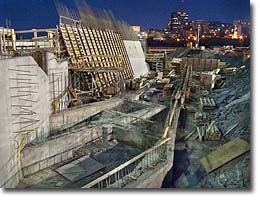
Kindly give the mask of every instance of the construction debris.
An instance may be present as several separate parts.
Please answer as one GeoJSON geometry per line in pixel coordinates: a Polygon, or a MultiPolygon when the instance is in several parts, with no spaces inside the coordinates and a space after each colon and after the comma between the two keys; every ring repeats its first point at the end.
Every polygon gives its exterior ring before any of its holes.
{"type": "Polygon", "coordinates": [[[236,127],[237,129],[238,124],[236,124],[230,128],[224,135],[225,138],[228,134],[230,134],[236,127]]]}
{"type": "Polygon", "coordinates": [[[242,66],[234,73],[223,73],[224,68],[215,72],[215,88],[206,87],[212,83],[212,78],[206,69],[204,74],[200,71],[194,72],[191,87],[191,92],[185,111],[186,119],[184,131],[178,130],[182,134],[177,142],[186,144],[186,149],[178,150],[175,154],[175,171],[184,170],[174,181],[174,185],[178,188],[246,188],[250,187],[250,155],[245,153],[249,151],[250,147],[250,75],[250,60],[243,59],[239,57],[232,57],[220,56],[222,60],[226,60],[227,62],[231,62],[231,66],[242,66]],[[201,158],[201,165],[197,164],[201,158]],[[223,145],[223,141],[228,143],[223,145]]]}
{"type": "Polygon", "coordinates": [[[196,133],[195,129],[194,131],[193,131],[187,135],[184,139],[184,141],[187,141],[192,135],[196,133]]]}
{"type": "Polygon", "coordinates": [[[208,121],[207,114],[204,112],[199,111],[195,113],[195,122],[200,123],[198,124],[202,123],[203,124],[207,122],[208,121]]]}
{"type": "Polygon", "coordinates": [[[216,76],[214,72],[203,72],[201,73],[200,74],[200,81],[201,85],[207,88],[212,89],[215,87],[216,76]]]}
{"type": "Polygon", "coordinates": [[[197,127],[197,131],[199,140],[202,141],[218,141],[220,140],[222,135],[221,134],[220,130],[218,128],[215,124],[215,121],[213,121],[210,125],[206,125],[199,127],[197,127]]]}
{"type": "Polygon", "coordinates": [[[200,106],[202,110],[210,110],[215,109],[216,105],[216,104],[213,98],[205,97],[204,98],[200,98],[200,106]]]}

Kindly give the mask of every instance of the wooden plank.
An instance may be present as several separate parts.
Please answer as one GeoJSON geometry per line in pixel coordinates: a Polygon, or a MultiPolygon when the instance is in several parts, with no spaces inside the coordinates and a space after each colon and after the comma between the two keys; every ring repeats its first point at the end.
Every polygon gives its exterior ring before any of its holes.
{"type": "Polygon", "coordinates": [[[201,132],[200,130],[202,129],[199,127],[197,127],[197,130],[200,141],[202,141],[202,137],[201,132]]]}
{"type": "Polygon", "coordinates": [[[200,162],[204,168],[207,173],[210,173],[229,162],[247,152],[250,150],[250,145],[245,141],[239,138],[239,139],[234,140],[223,145],[218,148],[214,151],[210,152],[207,156],[201,159],[200,162]]]}
{"type": "Polygon", "coordinates": [[[225,137],[230,133],[236,128],[237,128],[238,124],[236,124],[230,128],[225,134],[224,137],[225,137]]]}
{"type": "Polygon", "coordinates": [[[167,127],[166,128],[162,137],[163,139],[167,138],[170,126],[169,128],[169,126],[167,127]]]}
{"type": "Polygon", "coordinates": [[[184,141],[187,141],[192,135],[196,133],[196,130],[193,131],[187,135],[184,139],[184,141]]]}

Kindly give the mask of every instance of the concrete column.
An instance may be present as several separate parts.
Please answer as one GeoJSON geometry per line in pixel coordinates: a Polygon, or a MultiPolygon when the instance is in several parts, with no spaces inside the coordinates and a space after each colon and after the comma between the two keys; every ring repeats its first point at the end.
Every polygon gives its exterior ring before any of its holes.
{"type": "Polygon", "coordinates": [[[103,134],[102,132],[103,138],[104,140],[108,141],[113,139],[113,134],[112,136],[113,130],[113,126],[110,124],[105,124],[107,125],[103,125],[103,134]]]}

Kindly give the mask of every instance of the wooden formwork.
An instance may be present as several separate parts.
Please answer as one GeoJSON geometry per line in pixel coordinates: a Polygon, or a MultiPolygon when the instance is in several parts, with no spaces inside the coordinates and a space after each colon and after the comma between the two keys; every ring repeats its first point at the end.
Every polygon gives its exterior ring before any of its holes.
{"type": "Polygon", "coordinates": [[[84,88],[95,93],[99,93],[114,85],[121,80],[133,79],[133,70],[128,57],[127,52],[120,34],[111,30],[102,30],[85,27],[78,23],[70,24],[64,24],[60,23],[60,33],[65,45],[65,48],[70,58],[70,69],[76,77],[77,81],[86,81],[84,88]],[[78,80],[80,76],[82,78],[86,80],[78,80]],[[85,75],[83,78],[82,74],[85,75]]]}

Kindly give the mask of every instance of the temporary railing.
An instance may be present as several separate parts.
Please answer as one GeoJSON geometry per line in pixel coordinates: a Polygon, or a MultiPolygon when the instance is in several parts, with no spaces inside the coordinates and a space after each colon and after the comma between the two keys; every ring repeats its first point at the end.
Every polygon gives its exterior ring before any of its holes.
{"type": "Polygon", "coordinates": [[[104,175],[98,178],[86,185],[81,188],[100,188],[98,189],[107,188],[122,188],[126,186],[128,184],[134,181],[149,169],[153,169],[157,164],[168,161],[167,160],[167,144],[170,140],[170,138],[168,138],[163,140],[158,144],[142,153],[125,163],[104,175]]]}
{"type": "MultiPolygon", "coordinates": [[[[100,188],[98,189],[107,188],[122,188],[133,181],[136,181],[138,177],[139,177],[146,171],[150,168],[154,168],[158,163],[167,161],[167,144],[170,140],[170,138],[166,138],[168,135],[169,128],[173,126],[173,122],[173,120],[180,111],[177,112],[177,105],[181,98],[181,94],[185,92],[187,88],[190,75],[190,68],[188,65],[186,75],[182,90],[182,92],[178,91],[174,98],[175,98],[174,105],[171,101],[171,111],[167,119],[168,126],[165,127],[164,133],[162,137],[163,140],[153,147],[120,166],[111,171],[97,179],[86,185],[82,188],[100,188]]],[[[178,115],[177,119],[180,117],[178,115]]]]}

